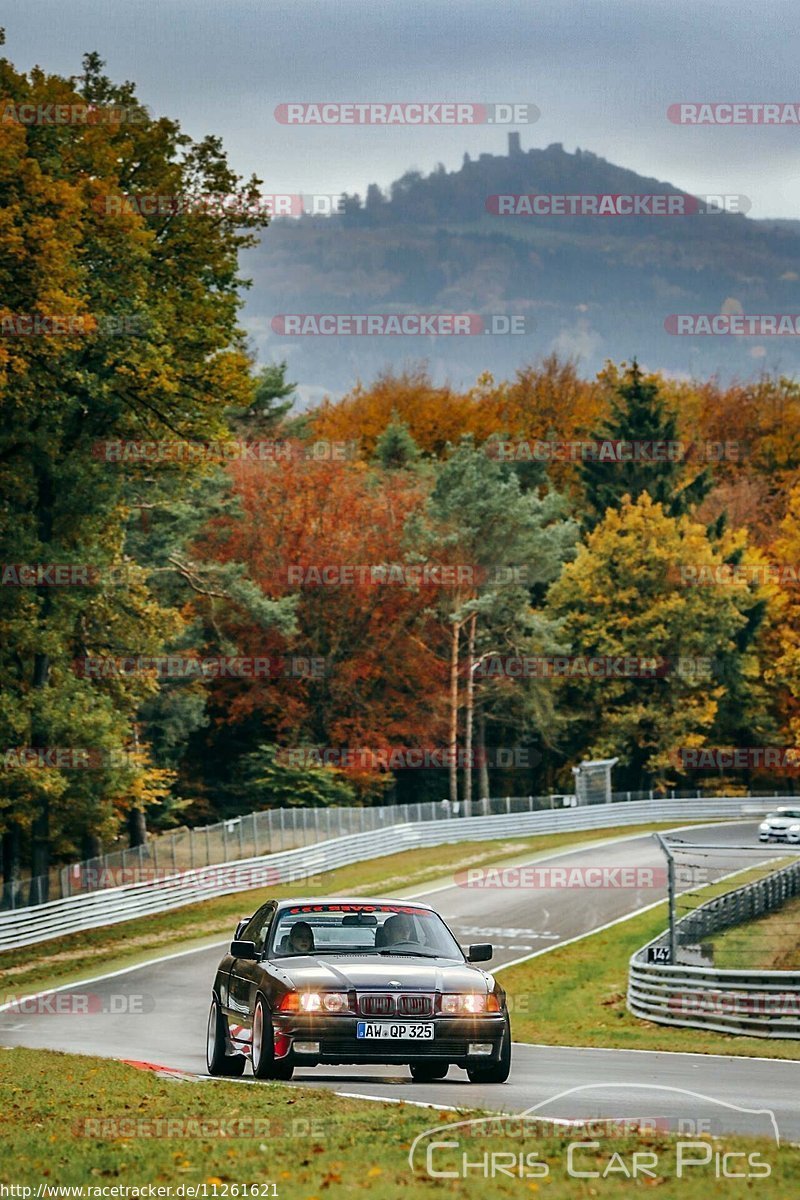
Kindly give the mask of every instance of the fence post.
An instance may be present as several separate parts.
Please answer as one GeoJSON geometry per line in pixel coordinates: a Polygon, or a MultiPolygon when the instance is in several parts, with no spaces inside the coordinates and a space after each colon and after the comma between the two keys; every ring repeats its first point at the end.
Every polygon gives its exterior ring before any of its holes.
{"type": "Polygon", "coordinates": [[[223,820],[222,825],[223,858],[223,862],[227,863],[228,859],[227,836],[227,822],[223,820]]]}
{"type": "Polygon", "coordinates": [[[674,859],[662,835],[657,833],[655,836],[667,859],[668,908],[669,912],[669,939],[670,961],[672,965],[676,965],[676,927],[675,914],[676,904],[674,859]]]}
{"type": "Polygon", "coordinates": [[[193,826],[190,830],[189,846],[190,852],[190,868],[193,870],[195,866],[195,830],[193,826]]]}
{"type": "Polygon", "coordinates": [[[260,857],[260,850],[258,830],[258,818],[260,814],[257,812],[253,812],[253,841],[255,856],[260,857]]]}

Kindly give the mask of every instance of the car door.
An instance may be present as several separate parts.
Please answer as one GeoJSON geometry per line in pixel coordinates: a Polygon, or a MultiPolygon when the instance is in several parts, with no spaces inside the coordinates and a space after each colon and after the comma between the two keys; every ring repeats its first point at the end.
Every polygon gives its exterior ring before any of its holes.
{"type": "MultiPolygon", "coordinates": [[[[256,960],[235,958],[231,970],[228,997],[228,1010],[232,1020],[242,1027],[250,1027],[255,998],[263,972],[260,962],[256,960]]],[[[276,907],[275,902],[269,902],[256,913],[240,934],[240,940],[254,942],[258,956],[263,955],[276,907]]]]}

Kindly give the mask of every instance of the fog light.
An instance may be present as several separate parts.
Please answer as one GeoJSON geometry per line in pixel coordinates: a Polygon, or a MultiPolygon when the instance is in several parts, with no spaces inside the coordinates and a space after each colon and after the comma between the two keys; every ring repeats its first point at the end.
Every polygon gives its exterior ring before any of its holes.
{"type": "Polygon", "coordinates": [[[468,1055],[472,1056],[491,1055],[493,1051],[494,1047],[492,1043],[468,1043],[468,1055]]]}
{"type": "Polygon", "coordinates": [[[295,1053],[306,1054],[313,1054],[315,1055],[319,1053],[319,1042],[309,1041],[294,1041],[293,1048],[295,1053]]]}

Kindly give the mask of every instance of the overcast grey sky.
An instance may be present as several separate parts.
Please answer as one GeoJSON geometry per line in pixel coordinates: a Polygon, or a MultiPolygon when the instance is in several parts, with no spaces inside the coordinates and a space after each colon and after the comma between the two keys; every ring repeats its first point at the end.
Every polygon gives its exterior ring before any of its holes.
{"type": "Polygon", "coordinates": [[[542,112],[538,123],[521,128],[523,148],[561,141],[569,151],[579,146],[695,193],[720,192],[750,196],[754,217],[800,217],[800,126],[680,127],[667,121],[666,108],[675,101],[797,101],[797,0],[446,0],[76,0],[0,0],[8,56],[20,70],[36,65],[61,74],[77,73],[83,51],[95,49],[106,59],[111,77],[136,81],[142,101],[158,112],[176,116],[190,135],[221,134],[234,166],[245,175],[255,171],[273,192],[363,192],[369,181],[385,185],[411,166],[427,172],[439,161],[457,168],[465,150],[505,152],[506,133],[495,127],[296,127],[276,123],[274,107],[283,101],[434,100],[533,102],[542,112]]]}

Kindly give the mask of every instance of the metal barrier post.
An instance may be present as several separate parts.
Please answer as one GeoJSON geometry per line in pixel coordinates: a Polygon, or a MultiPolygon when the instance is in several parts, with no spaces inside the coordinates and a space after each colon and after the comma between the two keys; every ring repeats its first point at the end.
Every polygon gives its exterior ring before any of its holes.
{"type": "Polygon", "coordinates": [[[676,965],[676,918],[675,873],[673,856],[662,835],[657,833],[655,837],[667,859],[667,875],[669,922],[669,940],[670,962],[676,965]]]}

